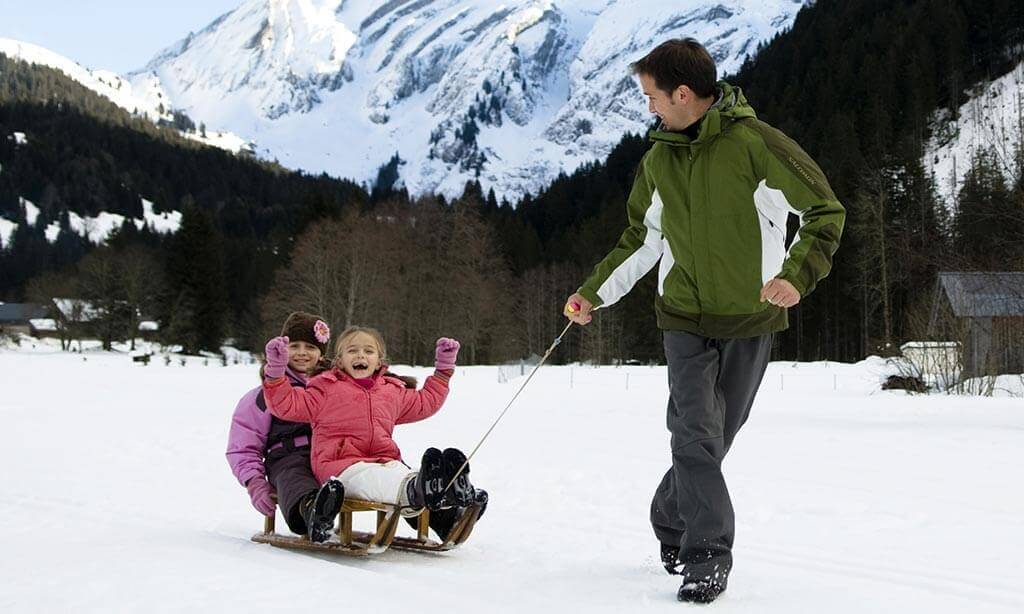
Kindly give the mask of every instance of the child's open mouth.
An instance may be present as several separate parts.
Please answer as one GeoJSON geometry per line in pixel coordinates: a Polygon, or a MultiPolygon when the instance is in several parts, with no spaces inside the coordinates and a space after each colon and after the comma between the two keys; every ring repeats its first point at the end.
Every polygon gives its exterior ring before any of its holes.
{"type": "Polygon", "coordinates": [[[368,363],[364,362],[354,362],[352,365],[352,369],[357,373],[366,373],[369,371],[369,367],[368,363]]]}

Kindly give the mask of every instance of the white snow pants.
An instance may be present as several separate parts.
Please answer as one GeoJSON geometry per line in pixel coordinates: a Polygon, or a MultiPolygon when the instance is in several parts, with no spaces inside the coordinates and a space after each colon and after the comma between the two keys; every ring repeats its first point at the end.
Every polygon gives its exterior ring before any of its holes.
{"type": "Polygon", "coordinates": [[[417,474],[400,461],[390,461],[385,463],[358,462],[345,469],[337,478],[344,485],[346,496],[371,501],[396,504],[405,507],[409,505],[406,486],[408,481],[414,479],[417,474]]]}

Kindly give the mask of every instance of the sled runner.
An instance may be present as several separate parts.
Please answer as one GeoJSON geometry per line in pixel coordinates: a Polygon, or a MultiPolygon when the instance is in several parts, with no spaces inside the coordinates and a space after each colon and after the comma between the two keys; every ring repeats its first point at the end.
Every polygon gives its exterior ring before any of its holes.
{"type": "Polygon", "coordinates": [[[473,505],[464,509],[444,541],[439,542],[429,538],[429,510],[425,509],[417,518],[417,537],[396,536],[396,531],[401,519],[397,505],[349,498],[344,501],[335,532],[335,537],[326,542],[318,543],[310,541],[306,536],[284,535],[275,533],[275,517],[266,517],[263,532],[253,535],[252,541],[278,547],[357,556],[378,554],[390,548],[425,551],[445,551],[453,549],[468,539],[480,514],[480,505],[473,505]],[[377,512],[376,533],[353,531],[352,513],[365,512],[377,512]]]}

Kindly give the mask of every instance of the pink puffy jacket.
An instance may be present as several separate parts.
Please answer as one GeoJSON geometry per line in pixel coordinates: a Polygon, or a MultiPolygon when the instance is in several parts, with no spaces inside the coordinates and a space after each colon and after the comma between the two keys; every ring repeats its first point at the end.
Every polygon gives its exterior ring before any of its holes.
{"type": "Polygon", "coordinates": [[[357,462],[384,462],[401,459],[401,452],[391,436],[395,425],[423,420],[439,411],[448,393],[448,379],[450,372],[438,372],[428,377],[421,390],[409,389],[402,380],[380,374],[387,370],[384,366],[374,377],[373,386],[368,389],[362,387],[341,370],[332,369],[309,380],[305,389],[288,385],[286,378],[264,381],[263,388],[268,407],[275,416],[287,420],[311,423],[313,433],[311,463],[315,475],[322,484],[357,462]]]}

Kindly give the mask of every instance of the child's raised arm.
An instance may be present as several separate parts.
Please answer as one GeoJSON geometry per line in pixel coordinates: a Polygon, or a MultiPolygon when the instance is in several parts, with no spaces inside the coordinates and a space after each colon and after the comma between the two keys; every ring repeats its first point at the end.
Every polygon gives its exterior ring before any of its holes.
{"type": "Polygon", "coordinates": [[[282,419],[299,422],[312,422],[317,414],[325,396],[324,391],[317,380],[312,380],[305,389],[291,386],[284,376],[289,357],[288,345],[289,341],[288,336],[272,338],[266,345],[266,365],[264,369],[265,378],[263,383],[264,397],[272,414],[282,419]]]}
{"type": "Polygon", "coordinates": [[[454,371],[455,362],[460,345],[456,339],[440,338],[437,342],[435,354],[435,373],[427,378],[423,388],[419,390],[405,390],[402,400],[402,406],[400,414],[396,422],[400,424],[414,422],[428,418],[439,411],[445,400],[449,391],[448,382],[454,371]]]}

